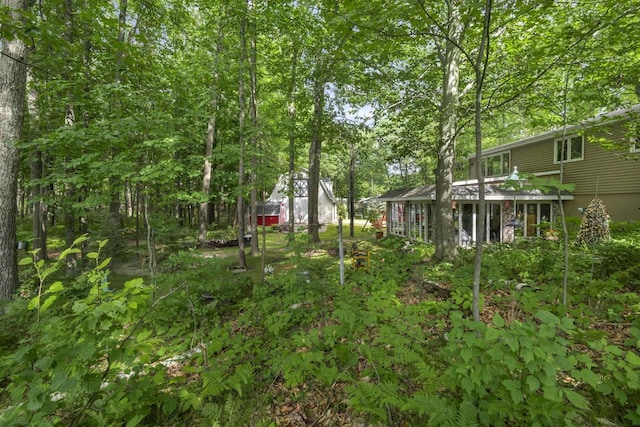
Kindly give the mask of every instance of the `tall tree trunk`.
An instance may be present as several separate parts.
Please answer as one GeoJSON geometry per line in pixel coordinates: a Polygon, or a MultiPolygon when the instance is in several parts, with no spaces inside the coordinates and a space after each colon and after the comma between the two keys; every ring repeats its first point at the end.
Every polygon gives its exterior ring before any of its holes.
{"type": "MultiPolygon", "coordinates": [[[[33,183],[31,189],[32,234],[33,240],[32,248],[38,251],[36,255],[36,260],[47,259],[47,225],[44,199],[46,187],[42,185],[41,181],[44,175],[43,151],[37,148],[32,151],[29,163],[30,175],[30,181],[33,183]]],[[[27,107],[29,111],[27,114],[33,117],[37,117],[38,111],[36,104],[38,94],[34,89],[28,94],[27,107]]],[[[32,77],[28,71],[27,76],[27,86],[32,77]]]]}
{"type": "MultiPolygon", "coordinates": [[[[110,247],[109,251],[112,255],[116,254],[123,244],[120,231],[122,227],[121,221],[120,208],[121,182],[118,176],[113,175],[109,180],[109,188],[111,192],[109,207],[110,247]]],[[[114,81],[116,86],[122,85],[122,73],[124,66],[124,59],[125,53],[124,49],[127,12],[128,8],[128,0],[119,0],[118,31],[117,39],[119,48],[116,51],[114,81]]],[[[114,108],[114,111],[121,109],[120,100],[116,96],[114,108]]],[[[117,153],[112,151],[112,155],[114,159],[117,153]]]]}
{"type": "Polygon", "coordinates": [[[295,232],[295,193],[294,189],[295,169],[295,159],[296,149],[295,145],[296,125],[296,118],[295,95],[297,79],[298,46],[294,40],[291,59],[291,78],[289,90],[289,104],[288,108],[289,122],[289,154],[288,187],[288,224],[289,228],[288,233],[288,239],[290,243],[294,240],[295,232]]]}
{"type": "Polygon", "coordinates": [[[208,123],[207,133],[205,147],[205,159],[203,171],[203,175],[202,190],[205,201],[200,203],[199,210],[199,241],[202,246],[206,245],[207,229],[210,222],[210,190],[212,170],[211,158],[215,144],[216,122],[219,97],[219,92],[218,87],[220,75],[218,68],[219,66],[219,57],[222,50],[222,43],[224,38],[222,17],[218,25],[216,47],[212,65],[213,75],[211,90],[211,116],[208,123]]]}
{"type": "Polygon", "coordinates": [[[239,263],[239,268],[246,268],[246,262],[244,242],[245,225],[244,204],[244,184],[245,166],[244,162],[245,128],[245,105],[244,82],[244,67],[246,59],[246,11],[243,11],[240,24],[240,32],[241,52],[239,64],[239,84],[238,88],[239,106],[238,120],[239,122],[239,152],[237,201],[236,205],[237,225],[237,232],[239,263]]]}
{"type": "MultiPolygon", "coordinates": [[[[33,237],[33,249],[39,251],[36,255],[36,260],[47,259],[47,225],[44,198],[46,189],[41,180],[44,175],[44,164],[42,150],[37,148],[31,152],[29,163],[29,175],[31,182],[31,233],[33,237]]],[[[38,110],[37,103],[38,93],[33,89],[27,96],[27,115],[34,117],[38,117],[38,110]]],[[[27,69],[27,87],[32,77],[27,69]]]]}
{"type": "Polygon", "coordinates": [[[311,142],[309,150],[309,171],[307,192],[308,196],[308,232],[315,243],[320,242],[319,233],[319,195],[320,167],[322,140],[322,128],[324,108],[324,74],[321,70],[320,64],[314,75],[314,103],[312,129],[311,142]]]}
{"type": "Polygon", "coordinates": [[[352,239],[355,235],[355,223],[354,219],[355,215],[355,144],[352,142],[350,145],[350,152],[349,175],[349,205],[350,227],[350,231],[349,235],[352,239]]]}
{"type": "Polygon", "coordinates": [[[441,104],[440,109],[440,138],[438,149],[438,158],[436,174],[435,235],[435,244],[436,248],[434,256],[435,260],[442,261],[450,260],[456,255],[456,248],[454,234],[452,205],[453,173],[455,158],[455,147],[457,135],[457,120],[459,96],[459,71],[461,55],[460,47],[463,31],[463,26],[461,21],[459,0],[450,0],[448,4],[448,36],[445,43],[444,64],[444,73],[441,104]]]}
{"type": "Polygon", "coordinates": [[[488,62],[489,42],[492,7],[492,0],[486,0],[484,11],[484,18],[483,31],[476,61],[474,66],[475,72],[476,98],[475,96],[475,135],[476,165],[476,174],[478,182],[479,191],[478,206],[478,221],[476,241],[474,264],[474,269],[472,293],[472,308],[474,320],[479,322],[480,318],[480,287],[483,251],[484,235],[486,219],[485,190],[485,185],[481,159],[482,155],[482,114],[483,86],[488,62]]]}
{"type": "Polygon", "coordinates": [[[136,248],[139,248],[141,227],[140,224],[140,215],[142,207],[141,204],[142,190],[140,182],[136,182],[135,191],[135,228],[136,232],[135,235],[135,240],[136,248]]]}
{"type": "Polygon", "coordinates": [[[43,176],[42,150],[36,150],[30,162],[30,179],[35,183],[32,187],[31,191],[32,203],[32,219],[33,249],[40,249],[36,256],[38,260],[47,258],[47,234],[46,221],[44,207],[44,197],[43,188],[40,182],[43,176]]]}
{"type": "MultiPolygon", "coordinates": [[[[25,43],[18,36],[10,40],[0,38],[0,43],[2,50],[0,57],[0,233],[1,237],[0,242],[0,299],[10,299],[19,285],[17,264],[16,239],[17,197],[19,162],[19,151],[16,145],[22,134],[24,115],[26,76],[26,63],[27,51],[25,43]]],[[[26,0],[3,0],[2,5],[10,15],[14,22],[21,22],[26,6],[26,0]]]]}
{"type": "MultiPolygon", "coordinates": [[[[76,238],[75,228],[76,220],[75,222],[76,214],[73,206],[76,196],[76,188],[74,183],[70,181],[67,185],[65,192],[65,199],[63,205],[64,213],[65,235],[65,243],[66,247],[71,247],[76,238]]],[[[72,46],[74,41],[73,0],[64,0],[65,37],[69,50],[72,46]]],[[[71,90],[67,89],[67,104],[65,110],[65,117],[64,121],[65,125],[73,129],[75,125],[75,112],[72,100],[73,96],[71,90]]],[[[71,253],[65,258],[67,274],[75,274],[77,267],[77,257],[75,253],[71,253]]],[[[74,169],[65,167],[66,174],[69,178],[74,175],[74,169]]],[[[65,81],[70,81],[72,77],[68,71],[64,76],[65,81]]],[[[69,156],[66,162],[67,165],[71,163],[69,156]]],[[[69,59],[72,52],[68,51],[69,59]]]]}
{"type": "MultiPolygon", "coordinates": [[[[251,212],[250,221],[252,238],[250,244],[251,248],[250,252],[252,256],[259,256],[259,238],[257,224],[257,207],[258,203],[257,186],[257,171],[258,163],[257,154],[259,150],[259,136],[257,110],[257,69],[256,34],[255,25],[251,19],[249,22],[250,34],[250,66],[249,70],[250,80],[250,108],[251,126],[252,130],[251,135],[251,170],[250,177],[251,195],[250,193],[251,212]]],[[[250,8],[250,0],[247,1],[250,8]]]]}

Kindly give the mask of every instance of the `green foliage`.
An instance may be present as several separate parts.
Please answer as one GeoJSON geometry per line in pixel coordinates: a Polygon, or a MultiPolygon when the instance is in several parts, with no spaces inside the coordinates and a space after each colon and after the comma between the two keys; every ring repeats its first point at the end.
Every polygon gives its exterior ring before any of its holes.
{"type": "MultiPolygon", "coordinates": [[[[24,300],[17,300],[2,318],[2,330],[10,325],[23,322],[27,325],[16,348],[4,348],[0,356],[0,380],[5,386],[4,410],[0,418],[1,424],[20,425],[63,425],[89,423],[93,425],[124,424],[133,426],[150,419],[169,419],[180,411],[181,400],[166,389],[164,365],[155,363],[166,349],[159,342],[151,330],[142,326],[146,313],[153,308],[151,300],[152,289],[139,279],[127,282],[122,290],[109,291],[103,279],[110,259],[100,261],[99,252],[90,252],[87,257],[96,261],[94,269],[87,273],[87,283],[91,286],[86,295],[79,298],[66,298],[64,284],[58,281],[48,285],[47,278],[59,268],[67,255],[76,251],[73,247],[62,252],[57,261],[49,266],[42,261],[34,262],[40,285],[37,294],[28,303],[26,309],[24,300]]],[[[103,249],[107,242],[99,242],[99,249],[103,249]]],[[[28,257],[20,263],[33,262],[28,257]]],[[[81,237],[75,244],[83,242],[81,237]]]]}
{"type": "Polygon", "coordinates": [[[626,240],[638,243],[640,240],[640,221],[612,221],[610,224],[610,230],[612,239],[617,240],[626,240]]]}
{"type": "Polygon", "coordinates": [[[538,239],[514,245],[490,245],[485,252],[482,287],[483,313],[495,313],[489,325],[464,319],[471,301],[469,260],[472,254],[463,253],[452,264],[428,262],[434,247],[392,238],[359,242],[371,252],[372,264],[368,271],[346,269],[345,286],[340,286],[337,260],[322,249],[333,242],[314,245],[306,234],[299,234],[264,283],[249,273],[232,273],[233,259],[202,257],[209,251],[177,250],[162,259],[157,289],[138,279],[113,292],[108,286],[108,261],[100,258],[107,241],[98,242],[88,257],[93,267],[70,285],[55,272],[64,265],[63,257],[50,264],[26,258],[35,272],[37,286],[5,308],[0,331],[0,383],[6,391],[0,400],[1,424],[86,425],[266,425],[285,422],[277,415],[286,408],[298,408],[311,423],[330,413],[364,424],[449,426],[460,425],[592,425],[604,419],[620,425],[638,423],[640,395],[638,374],[640,327],[633,317],[640,312],[640,299],[634,292],[622,292],[616,268],[624,268],[622,253],[635,250],[632,242],[612,240],[595,256],[585,248],[571,248],[571,277],[576,294],[566,314],[556,315],[559,281],[557,243],[538,239]],[[612,322],[635,323],[621,334],[606,329],[612,322]],[[594,260],[612,265],[601,271],[592,268],[594,260]],[[515,282],[526,281],[530,286],[516,292],[515,282]]]}
{"type": "Polygon", "coordinates": [[[232,240],[237,239],[237,230],[231,227],[221,227],[207,232],[207,238],[209,239],[226,241],[227,240],[232,240]]]}
{"type": "Polygon", "coordinates": [[[597,247],[595,255],[594,255],[597,266],[594,270],[594,276],[598,278],[604,279],[613,278],[619,283],[632,289],[637,289],[640,285],[640,240],[611,240],[597,247]]]}
{"type": "Polygon", "coordinates": [[[539,311],[532,320],[507,324],[499,314],[494,315],[493,325],[470,322],[457,315],[452,315],[452,329],[449,334],[449,343],[443,350],[445,356],[451,358],[451,365],[446,371],[447,378],[455,383],[462,394],[462,401],[474,403],[478,410],[478,420],[484,425],[524,424],[529,425],[547,425],[574,422],[588,406],[587,400],[571,387],[563,384],[562,379],[575,368],[577,361],[570,353],[567,340],[561,336],[574,330],[574,324],[567,318],[561,319],[546,311],[539,311]]]}
{"type": "Polygon", "coordinates": [[[338,205],[337,212],[338,217],[343,219],[347,218],[348,214],[348,209],[346,204],[342,203],[341,203],[338,205]]]}

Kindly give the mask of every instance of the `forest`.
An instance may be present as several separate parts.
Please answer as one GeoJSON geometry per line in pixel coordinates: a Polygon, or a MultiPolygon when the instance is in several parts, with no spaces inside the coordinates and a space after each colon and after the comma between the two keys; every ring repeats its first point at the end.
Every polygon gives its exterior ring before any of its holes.
{"type": "Polygon", "coordinates": [[[0,425],[560,425],[640,425],[640,296],[640,223],[612,221],[610,238],[584,244],[579,240],[580,218],[562,218],[562,235],[554,241],[536,239],[464,249],[456,247],[452,219],[452,182],[468,178],[467,155],[640,102],[640,2],[636,0],[448,0],[344,1],[188,0],[49,1],[5,0],[0,10],[0,393],[0,425]],[[390,189],[431,184],[436,186],[434,243],[409,242],[389,236],[378,239],[356,203],[390,189]],[[287,190],[293,195],[293,176],[308,172],[308,226],[299,228],[290,214],[288,228],[259,226],[258,209],[281,176],[289,177],[287,190]],[[319,222],[317,189],[323,178],[331,178],[344,222],[344,246],[338,246],[338,226],[319,222]],[[367,269],[353,268],[349,257],[352,244],[369,254],[367,269]],[[211,247],[219,239],[237,241],[231,248],[211,247]]]}

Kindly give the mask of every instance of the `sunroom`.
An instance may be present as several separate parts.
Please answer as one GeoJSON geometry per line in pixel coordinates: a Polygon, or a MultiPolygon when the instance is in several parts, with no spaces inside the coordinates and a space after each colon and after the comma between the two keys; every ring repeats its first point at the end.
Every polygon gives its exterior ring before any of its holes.
{"type": "MultiPolygon", "coordinates": [[[[494,184],[485,185],[485,194],[486,218],[484,230],[478,230],[478,212],[479,188],[477,184],[457,183],[453,186],[452,206],[454,226],[457,242],[461,246],[470,246],[476,241],[491,242],[513,242],[514,236],[531,237],[539,237],[553,235],[553,224],[559,213],[559,199],[557,194],[547,194],[539,190],[516,190],[506,189],[494,184]]],[[[396,190],[391,190],[379,197],[385,203],[387,212],[387,234],[425,242],[434,240],[435,228],[434,206],[435,200],[435,185],[396,190]]],[[[560,197],[562,201],[574,199],[571,194],[563,192],[560,197]]]]}

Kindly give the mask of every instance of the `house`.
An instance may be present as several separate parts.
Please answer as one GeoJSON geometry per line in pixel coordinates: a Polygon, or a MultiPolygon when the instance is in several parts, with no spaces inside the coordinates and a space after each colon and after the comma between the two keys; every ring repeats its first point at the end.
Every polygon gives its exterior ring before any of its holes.
{"type": "MultiPolygon", "coordinates": [[[[269,198],[262,204],[258,204],[258,225],[277,225],[288,224],[289,218],[288,174],[283,174],[279,178],[269,198]]],[[[337,210],[338,202],[333,193],[333,185],[330,179],[325,178],[320,180],[320,184],[318,190],[318,219],[321,224],[327,224],[337,221],[337,210]]],[[[294,224],[308,224],[308,176],[306,171],[298,172],[294,177],[294,224]]]]}
{"type": "MultiPolygon", "coordinates": [[[[474,154],[469,157],[469,180],[454,182],[452,202],[453,217],[458,234],[458,242],[462,245],[465,233],[474,241],[498,242],[513,240],[516,231],[526,237],[541,236],[558,216],[561,202],[566,216],[579,216],[594,198],[602,199],[613,221],[640,220],[640,165],[637,160],[640,155],[640,104],[628,109],[607,113],[578,124],[484,150],[480,160],[485,178],[486,228],[482,233],[477,229],[478,187],[475,170],[478,160],[474,154]],[[558,195],[530,189],[506,187],[505,181],[516,184],[523,173],[555,179],[561,182],[574,184],[573,192],[558,195]]],[[[379,198],[387,204],[387,230],[389,234],[424,240],[433,240],[433,222],[432,206],[435,200],[435,186],[388,191],[379,198]]]]}

